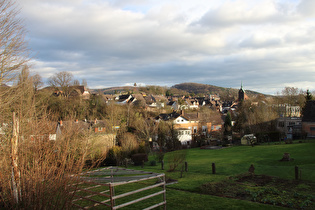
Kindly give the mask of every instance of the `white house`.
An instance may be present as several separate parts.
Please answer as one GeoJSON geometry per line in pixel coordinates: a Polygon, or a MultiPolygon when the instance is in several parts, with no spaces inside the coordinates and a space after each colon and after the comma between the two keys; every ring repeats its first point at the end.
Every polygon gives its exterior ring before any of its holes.
{"type": "Polygon", "coordinates": [[[177,128],[178,134],[178,138],[182,145],[189,145],[192,139],[192,134],[191,129],[187,128],[188,129],[183,128],[179,128],[178,130],[177,128]]]}

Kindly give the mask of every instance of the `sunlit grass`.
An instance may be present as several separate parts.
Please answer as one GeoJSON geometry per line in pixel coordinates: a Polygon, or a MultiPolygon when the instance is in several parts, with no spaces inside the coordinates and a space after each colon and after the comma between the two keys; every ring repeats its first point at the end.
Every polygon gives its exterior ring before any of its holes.
{"type": "Polygon", "coordinates": [[[252,163],[255,168],[255,174],[263,174],[291,180],[295,178],[294,167],[297,165],[301,171],[302,180],[306,180],[311,181],[315,180],[315,141],[309,141],[305,143],[283,144],[258,145],[253,147],[249,146],[239,146],[215,150],[207,150],[196,148],[188,149],[186,159],[188,166],[188,172],[183,172],[182,176],[179,168],[176,172],[167,172],[168,168],[168,152],[165,156],[165,165],[163,171],[159,162],[156,166],[150,166],[150,160],[153,160],[153,156],[149,157],[149,161],[145,164],[144,168],[131,166],[134,169],[139,169],[166,174],[166,177],[178,180],[178,183],[167,186],[167,207],[170,209],[261,209],[281,208],[268,205],[260,204],[246,201],[199,194],[201,185],[210,182],[216,182],[227,179],[228,177],[247,172],[252,163]],[[280,161],[285,153],[290,153],[290,157],[294,160],[288,162],[280,161]],[[212,174],[212,163],[216,163],[216,174],[212,174]]]}

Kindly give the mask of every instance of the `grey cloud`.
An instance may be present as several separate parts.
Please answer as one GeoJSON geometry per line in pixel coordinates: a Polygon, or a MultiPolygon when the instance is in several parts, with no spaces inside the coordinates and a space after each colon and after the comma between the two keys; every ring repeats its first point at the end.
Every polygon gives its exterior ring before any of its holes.
{"type": "Polygon", "coordinates": [[[249,37],[241,41],[239,45],[240,47],[253,48],[266,48],[271,47],[273,48],[278,46],[282,44],[282,40],[279,38],[272,38],[262,39],[260,40],[252,36],[249,37]]]}
{"type": "Polygon", "coordinates": [[[315,16],[315,1],[313,0],[301,0],[301,1],[297,8],[299,12],[303,15],[310,16],[315,16]]]}
{"type": "Polygon", "coordinates": [[[276,6],[266,13],[262,12],[256,16],[254,13],[236,16],[229,16],[229,11],[221,11],[212,7],[200,20],[195,18],[200,16],[194,13],[191,17],[187,11],[194,11],[187,9],[186,13],[165,11],[150,7],[152,1],[113,1],[106,3],[99,1],[48,1],[26,0],[34,4],[25,6],[23,13],[26,17],[26,25],[29,32],[30,44],[36,55],[34,70],[47,77],[58,71],[72,71],[77,79],[87,79],[90,88],[116,86],[134,82],[147,84],[172,86],[177,83],[186,82],[198,82],[226,87],[238,88],[242,80],[246,88],[271,93],[284,84],[295,84],[300,81],[315,81],[315,76],[310,70],[314,59],[314,28],[311,21],[306,22],[290,13],[278,12],[276,6]],[[275,33],[280,27],[283,33],[275,33]],[[164,13],[171,16],[162,17],[164,13]]]}

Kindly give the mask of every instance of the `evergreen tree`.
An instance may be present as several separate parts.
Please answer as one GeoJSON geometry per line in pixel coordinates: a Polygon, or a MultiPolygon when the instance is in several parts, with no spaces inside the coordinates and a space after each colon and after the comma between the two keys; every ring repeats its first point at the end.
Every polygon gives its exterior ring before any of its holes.
{"type": "Polygon", "coordinates": [[[312,96],[309,90],[307,90],[305,98],[307,102],[308,101],[312,100],[312,96]]]}
{"type": "Polygon", "coordinates": [[[232,120],[230,112],[228,112],[225,119],[224,126],[224,134],[227,135],[231,134],[232,122],[232,120]]]}

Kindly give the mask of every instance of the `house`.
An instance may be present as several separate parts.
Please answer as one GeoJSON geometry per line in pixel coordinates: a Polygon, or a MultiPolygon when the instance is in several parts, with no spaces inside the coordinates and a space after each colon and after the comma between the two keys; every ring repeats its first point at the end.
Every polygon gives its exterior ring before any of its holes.
{"type": "Polygon", "coordinates": [[[92,131],[93,129],[94,133],[104,133],[106,130],[105,126],[106,127],[105,121],[101,120],[99,120],[95,119],[93,123],[91,123],[92,131]]]}
{"type": "Polygon", "coordinates": [[[309,138],[315,138],[315,100],[311,100],[306,102],[303,112],[302,121],[302,132],[305,133],[306,137],[309,138]]]}
{"type": "Polygon", "coordinates": [[[179,110],[179,105],[177,101],[170,101],[167,105],[171,107],[172,110],[179,110]]]}
{"type": "MultiPolygon", "coordinates": [[[[158,96],[149,95],[147,96],[148,95],[144,96],[145,101],[147,105],[151,108],[155,108],[159,109],[164,108],[164,103],[162,102],[162,98],[158,96]]],[[[164,97],[163,100],[166,100],[164,97]]]]}
{"type": "Polygon", "coordinates": [[[182,145],[190,145],[192,140],[193,140],[194,136],[198,135],[202,135],[206,136],[210,133],[211,129],[211,122],[209,122],[203,118],[199,112],[197,112],[186,114],[183,110],[179,113],[177,112],[173,112],[169,114],[160,114],[156,119],[157,121],[161,120],[168,121],[174,124],[174,129],[176,129],[178,133],[178,137],[182,145]]]}
{"type": "Polygon", "coordinates": [[[73,121],[64,121],[60,120],[57,124],[56,133],[56,140],[58,140],[63,137],[62,136],[67,134],[69,131],[73,131],[76,133],[80,133],[84,134],[88,132],[91,126],[91,124],[87,121],[81,121],[77,120],[73,121]]]}
{"type": "Polygon", "coordinates": [[[188,106],[189,109],[199,109],[199,101],[196,99],[186,99],[185,101],[188,106]]]}
{"type": "Polygon", "coordinates": [[[298,138],[302,137],[301,136],[301,130],[302,126],[301,121],[302,121],[300,117],[281,117],[277,119],[277,130],[281,132],[290,140],[298,138]]]}
{"type": "Polygon", "coordinates": [[[116,104],[126,104],[130,102],[132,99],[133,101],[133,99],[132,95],[128,94],[126,95],[122,95],[116,96],[115,100],[116,102],[116,104]]]}
{"type": "Polygon", "coordinates": [[[78,86],[70,86],[70,91],[71,89],[69,96],[70,97],[79,97],[86,100],[90,98],[90,93],[84,85],[80,85],[78,86]]]}
{"type": "Polygon", "coordinates": [[[279,104],[277,108],[278,110],[279,116],[282,117],[301,117],[301,107],[299,106],[293,106],[289,104],[279,104]]]}

